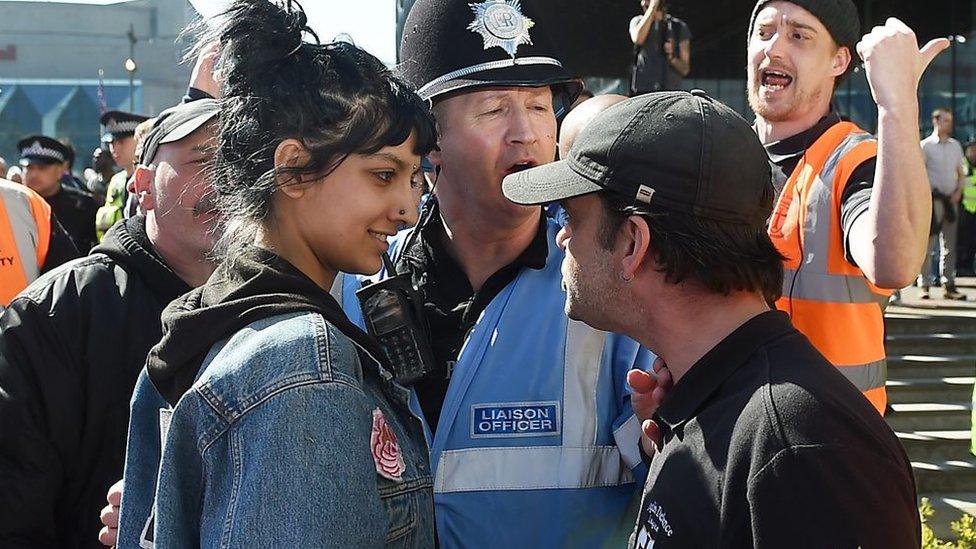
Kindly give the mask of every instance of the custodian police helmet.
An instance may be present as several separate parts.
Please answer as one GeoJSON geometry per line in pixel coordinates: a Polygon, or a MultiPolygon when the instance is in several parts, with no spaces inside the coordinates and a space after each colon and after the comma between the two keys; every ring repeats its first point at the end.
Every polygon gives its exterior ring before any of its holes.
{"type": "Polygon", "coordinates": [[[462,0],[417,0],[411,9],[405,22],[400,51],[400,70],[404,77],[414,85],[422,99],[429,100],[456,92],[488,87],[511,86],[552,86],[557,117],[564,114],[582,89],[582,81],[568,72],[557,58],[553,47],[529,4],[522,5],[520,0],[476,0],[472,3],[462,0]]]}
{"type": "Polygon", "coordinates": [[[108,143],[128,137],[133,136],[137,126],[150,117],[140,114],[114,110],[106,112],[100,117],[100,121],[105,129],[105,133],[103,134],[102,141],[108,143]]]}

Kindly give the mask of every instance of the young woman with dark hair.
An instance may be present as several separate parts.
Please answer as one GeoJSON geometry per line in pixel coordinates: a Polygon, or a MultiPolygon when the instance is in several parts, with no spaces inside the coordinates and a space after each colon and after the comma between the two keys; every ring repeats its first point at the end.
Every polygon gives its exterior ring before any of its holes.
{"type": "Polygon", "coordinates": [[[207,284],[172,303],[163,314],[164,337],[148,356],[148,377],[168,404],[159,411],[160,434],[136,427],[141,393],[134,398],[129,453],[152,452],[154,436],[161,441],[157,487],[130,485],[130,465],[148,461],[128,456],[119,543],[126,544],[127,521],[138,521],[142,539],[163,547],[219,546],[368,547],[380,546],[429,547],[434,544],[431,478],[423,426],[409,409],[409,392],[394,381],[375,342],[349,322],[329,292],[337,272],[369,274],[378,271],[388,242],[400,226],[416,222],[417,204],[411,178],[436,140],[433,122],[424,103],[373,56],[348,43],[317,44],[303,40],[310,33],[300,6],[288,0],[237,0],[200,44],[220,44],[216,68],[222,87],[220,126],[213,168],[217,205],[224,223],[217,252],[223,261],[207,284]],[[154,495],[154,516],[143,518],[127,512],[128,503],[148,509],[154,495]]]}

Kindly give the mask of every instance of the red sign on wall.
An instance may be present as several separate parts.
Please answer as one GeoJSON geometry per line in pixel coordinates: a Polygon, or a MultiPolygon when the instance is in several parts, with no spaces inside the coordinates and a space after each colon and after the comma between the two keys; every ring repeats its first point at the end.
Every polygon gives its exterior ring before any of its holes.
{"type": "Polygon", "coordinates": [[[0,49],[0,61],[16,61],[16,46],[12,44],[8,44],[4,49],[0,49]]]}

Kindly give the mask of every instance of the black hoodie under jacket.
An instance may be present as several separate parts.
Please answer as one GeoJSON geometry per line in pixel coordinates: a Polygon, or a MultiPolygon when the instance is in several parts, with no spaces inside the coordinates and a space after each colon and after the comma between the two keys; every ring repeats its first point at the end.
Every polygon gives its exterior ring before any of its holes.
{"type": "Polygon", "coordinates": [[[254,322],[268,317],[297,312],[317,312],[368,353],[370,363],[373,356],[382,361],[384,355],[375,340],[349,321],[339,304],[332,296],[290,263],[269,251],[253,246],[247,246],[232,259],[222,263],[207,283],[170,304],[162,314],[163,336],[159,344],[151,350],[147,363],[148,375],[157,389],[172,406],[191,387],[207,354],[214,345],[254,322]]]}
{"type": "Polygon", "coordinates": [[[138,216],[115,225],[89,256],[72,261],[42,276],[15,299],[0,318],[0,547],[99,548],[100,515],[108,488],[122,476],[131,394],[148,352],[161,338],[160,314],[166,304],[191,289],[155,253],[146,234],[144,217],[138,216]]]}

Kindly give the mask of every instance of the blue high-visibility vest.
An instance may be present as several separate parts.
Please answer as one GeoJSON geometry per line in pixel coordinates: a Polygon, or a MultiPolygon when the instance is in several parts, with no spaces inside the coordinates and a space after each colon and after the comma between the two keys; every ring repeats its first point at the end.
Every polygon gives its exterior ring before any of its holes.
{"type": "MultiPolygon", "coordinates": [[[[631,409],[626,374],[632,368],[650,369],[654,355],[629,338],[599,331],[565,317],[560,268],[564,253],[554,242],[559,225],[548,220],[549,254],[542,270],[525,268],[491,301],[465,339],[453,371],[436,432],[430,437],[431,461],[435,478],[435,511],[438,535],[442,547],[598,547],[607,544],[624,544],[636,520],[636,506],[646,473],[638,452],[639,424],[631,409]]],[[[343,306],[351,320],[363,327],[363,319],[355,294],[362,280],[348,275],[343,282],[343,306]]],[[[407,232],[398,235],[390,251],[394,258],[407,232]]],[[[414,394],[413,412],[424,418],[414,394]]]]}

